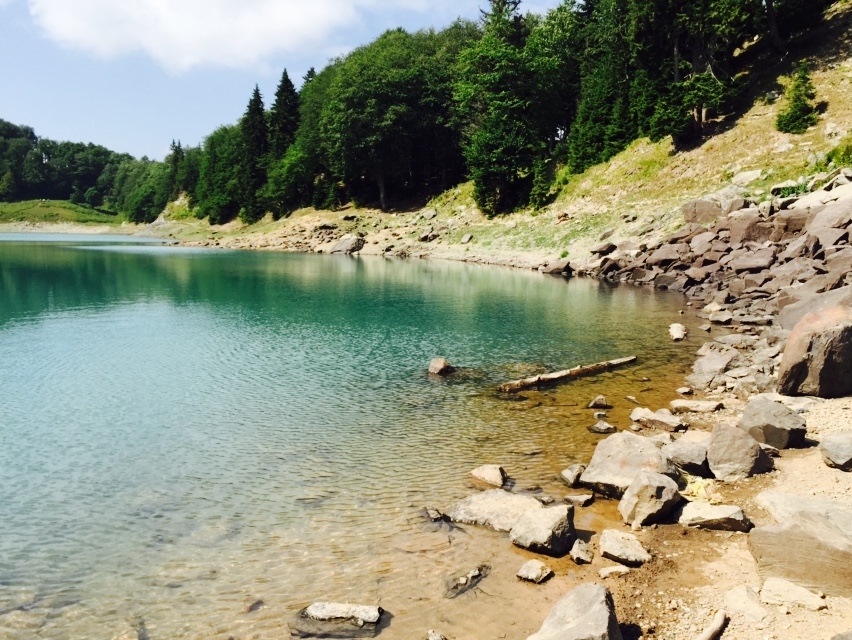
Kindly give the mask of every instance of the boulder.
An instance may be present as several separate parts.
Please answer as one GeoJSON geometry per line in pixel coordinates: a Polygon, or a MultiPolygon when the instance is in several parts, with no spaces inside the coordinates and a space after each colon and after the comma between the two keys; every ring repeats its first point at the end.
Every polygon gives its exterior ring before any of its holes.
{"type": "Polygon", "coordinates": [[[538,632],[527,638],[527,640],[623,640],[616,616],[613,599],[609,591],[601,585],[588,583],[575,588],[560,600],[551,610],[538,632]]]}
{"type": "Polygon", "coordinates": [[[819,447],[824,461],[828,466],[843,471],[852,472],[852,431],[848,431],[825,436],[822,440],[819,447]]]}
{"type": "Polygon", "coordinates": [[[539,560],[530,560],[521,567],[517,574],[519,579],[537,584],[544,582],[553,575],[553,571],[549,567],[539,560]]]}
{"type": "Polygon", "coordinates": [[[611,409],[613,408],[611,404],[609,404],[605,396],[601,395],[592,400],[588,406],[589,409],[611,409]]]}
{"type": "Polygon", "coordinates": [[[738,426],[754,438],[757,442],[767,444],[778,449],[784,449],[804,446],[806,433],[806,422],[799,414],[795,413],[782,403],[773,401],[763,396],[755,396],[746,406],[739,421],[738,426]]]}
{"type": "Polygon", "coordinates": [[[640,471],[648,471],[676,477],[678,473],[676,467],[660,450],[656,444],[649,439],[627,432],[621,432],[610,436],[598,443],[590,463],[580,478],[580,483],[606,496],[620,498],[640,471]]]}
{"type": "Polygon", "coordinates": [[[691,502],[684,507],[678,522],[683,526],[703,529],[746,532],[750,531],[754,526],[744,514],[740,507],[729,505],[714,505],[702,502],[691,502]]]}
{"type": "Polygon", "coordinates": [[[602,420],[593,425],[587,428],[591,433],[598,434],[612,434],[617,432],[616,427],[602,420]]]}
{"type": "Polygon", "coordinates": [[[464,245],[469,244],[473,239],[473,235],[471,234],[466,234],[461,238],[461,243],[464,245]]]}
{"type": "Polygon", "coordinates": [[[456,371],[455,369],[445,358],[437,357],[430,362],[428,370],[430,374],[441,376],[446,376],[456,371]]]}
{"type": "Polygon", "coordinates": [[[763,450],[758,442],[751,436],[743,430],[737,427],[723,424],[715,427],[708,443],[708,462],[711,471],[717,479],[727,482],[741,480],[754,475],[770,471],[773,467],[772,460],[763,450]]]}
{"type": "Polygon", "coordinates": [[[683,324],[675,323],[669,326],[669,333],[673,341],[679,342],[684,340],[688,333],[687,328],[683,324]]]}
{"type": "Polygon", "coordinates": [[[453,522],[485,526],[498,531],[510,531],[527,511],[543,509],[543,505],[533,497],[514,494],[498,489],[494,489],[472,495],[455,504],[445,513],[453,522]]]}
{"type": "Polygon", "coordinates": [[[779,309],[778,320],[782,328],[789,331],[793,330],[800,321],[809,313],[817,313],[837,306],[846,307],[852,306],[852,285],[845,286],[834,290],[821,293],[801,285],[785,291],[779,297],[779,309]]]}
{"type": "Polygon", "coordinates": [[[761,601],[765,604],[789,606],[793,605],[814,611],[818,611],[827,607],[823,597],[791,582],[780,578],[768,578],[764,583],[760,593],[761,601]]]}
{"type": "Polygon", "coordinates": [[[722,347],[719,345],[702,354],[700,358],[693,364],[693,373],[687,377],[687,381],[693,388],[708,388],[713,384],[717,377],[726,371],[734,360],[740,355],[739,350],[732,348],[722,347]]]}
{"type": "Polygon", "coordinates": [[[669,410],[663,409],[654,412],[647,408],[637,407],[630,413],[630,418],[633,422],[650,429],[658,429],[671,432],[687,429],[687,425],[681,420],[673,415],[669,410]]]}
{"type": "Polygon", "coordinates": [[[699,442],[687,442],[682,440],[678,440],[670,444],[665,445],[662,449],[663,454],[667,456],[679,469],[688,474],[695,476],[706,478],[712,477],[711,475],[707,459],[707,444],[699,442]]]}
{"type": "Polygon", "coordinates": [[[634,535],[616,530],[608,529],[602,532],[599,543],[600,552],[602,556],[628,566],[639,566],[650,561],[652,557],[634,535]]]}
{"type": "Polygon", "coordinates": [[[778,374],[780,392],[786,395],[804,395],[831,398],[852,396],[852,306],[838,306],[806,315],[794,328],[788,339],[778,374]]]}
{"type": "Polygon", "coordinates": [[[570,554],[571,559],[578,565],[589,564],[593,561],[593,555],[586,542],[577,538],[574,543],[571,549],[570,554]]]}
{"type": "Polygon", "coordinates": [[[479,481],[497,487],[502,487],[505,483],[508,477],[504,469],[498,465],[484,465],[470,472],[470,476],[479,481]]]}
{"type": "Polygon", "coordinates": [[[510,540],[517,546],[538,553],[554,556],[561,556],[566,554],[570,549],[576,537],[573,521],[574,506],[561,505],[549,508],[527,511],[520,516],[510,531],[510,540]]]}
{"type": "Polygon", "coordinates": [[[635,527],[655,523],[660,521],[670,514],[681,500],[677,485],[670,477],[657,473],[643,472],[637,474],[633,481],[625,492],[618,506],[619,512],[626,523],[635,527]]]}
{"type": "Polygon", "coordinates": [[[671,402],[670,404],[672,412],[676,414],[685,413],[711,413],[719,411],[724,408],[724,404],[717,401],[703,401],[678,399],[671,402]]]}
{"type": "Polygon", "coordinates": [[[540,271],[545,274],[554,275],[571,275],[573,272],[569,259],[563,259],[550,263],[545,266],[540,268],[540,271]]]}
{"type": "Polygon", "coordinates": [[[330,251],[331,254],[345,254],[349,255],[361,251],[365,245],[364,239],[360,237],[347,234],[334,245],[330,251]]]}
{"type": "Polygon", "coordinates": [[[765,578],[772,577],[783,578],[801,586],[833,596],[848,598],[852,597],[852,509],[846,501],[823,500],[774,492],[763,492],[757,496],[757,503],[771,514],[779,524],[775,526],[762,526],[754,528],[748,538],[749,547],[758,564],[759,573],[765,578]]]}
{"type": "Polygon", "coordinates": [[[691,223],[705,224],[713,222],[723,215],[722,208],[720,203],[709,199],[699,199],[688,202],[682,206],[682,212],[686,222],[691,223]]]}
{"type": "Polygon", "coordinates": [[[570,487],[574,487],[578,486],[581,475],[585,470],[587,466],[580,464],[574,464],[561,472],[560,475],[561,479],[570,487]]]}

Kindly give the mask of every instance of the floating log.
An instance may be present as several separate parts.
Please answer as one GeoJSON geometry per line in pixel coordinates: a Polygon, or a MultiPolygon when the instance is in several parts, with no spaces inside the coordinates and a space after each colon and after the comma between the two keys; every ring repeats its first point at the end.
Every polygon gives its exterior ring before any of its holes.
{"type": "Polygon", "coordinates": [[[501,393],[516,393],[523,390],[555,384],[564,381],[572,380],[612,370],[629,364],[633,364],[638,360],[637,356],[633,356],[589,365],[579,366],[571,369],[535,376],[502,384],[498,388],[501,393]]]}

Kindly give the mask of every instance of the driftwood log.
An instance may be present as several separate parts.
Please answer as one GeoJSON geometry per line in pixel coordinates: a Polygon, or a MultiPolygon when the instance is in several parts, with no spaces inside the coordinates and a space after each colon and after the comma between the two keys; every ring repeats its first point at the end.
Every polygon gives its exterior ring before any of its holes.
{"type": "Polygon", "coordinates": [[[721,634],[725,627],[728,620],[728,617],[725,611],[722,610],[717,613],[709,627],[706,628],[695,640],[716,640],[721,634]]]}
{"type": "Polygon", "coordinates": [[[516,393],[523,390],[545,386],[576,379],[612,370],[626,365],[635,363],[639,358],[633,356],[589,365],[585,365],[566,370],[544,374],[510,382],[498,386],[499,391],[503,393],[516,393]]]}

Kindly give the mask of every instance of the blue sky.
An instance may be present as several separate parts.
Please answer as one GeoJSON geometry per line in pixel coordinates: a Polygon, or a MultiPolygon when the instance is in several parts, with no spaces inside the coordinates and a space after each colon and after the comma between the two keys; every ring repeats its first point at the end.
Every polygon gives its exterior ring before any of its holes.
{"type": "MultiPolygon", "coordinates": [[[[402,26],[410,30],[445,26],[458,16],[476,19],[486,0],[0,0],[0,119],[32,126],[40,137],[98,143],[118,151],[162,159],[172,139],[179,139],[186,145],[198,144],[219,125],[235,122],[243,112],[255,83],[269,102],[285,67],[297,85],[309,66],[320,68],[331,58],[366,43],[388,28],[402,26]]],[[[558,4],[560,0],[527,0],[521,10],[541,12],[558,4]]]]}

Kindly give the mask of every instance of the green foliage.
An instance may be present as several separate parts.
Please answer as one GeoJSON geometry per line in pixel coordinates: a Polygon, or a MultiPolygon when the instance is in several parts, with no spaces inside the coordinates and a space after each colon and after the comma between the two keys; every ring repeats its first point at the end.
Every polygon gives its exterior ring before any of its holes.
{"type": "Polygon", "coordinates": [[[49,223],[60,222],[80,224],[115,224],[122,221],[121,217],[107,214],[64,201],[40,200],[19,201],[8,203],[0,203],[0,223],[25,221],[30,222],[42,222],[49,223]]]}
{"type": "Polygon", "coordinates": [[[11,171],[7,171],[0,179],[0,201],[6,202],[10,202],[13,200],[16,193],[16,185],[11,171]]]}
{"type": "Polygon", "coordinates": [[[266,163],[269,146],[269,140],[263,101],[258,87],[256,86],[239,127],[242,141],[239,168],[241,187],[239,195],[239,202],[241,206],[240,216],[243,221],[250,224],[258,221],[263,215],[263,205],[258,193],[266,181],[266,163]]]}
{"type": "Polygon", "coordinates": [[[241,187],[237,168],[241,160],[241,132],[238,126],[225,126],[216,130],[205,140],[198,185],[199,215],[208,218],[211,224],[223,224],[235,218],[240,210],[239,200],[241,187]]]}
{"type": "Polygon", "coordinates": [[[275,100],[269,114],[269,143],[270,153],[273,160],[279,160],[284,157],[288,149],[295,139],[299,123],[299,96],[285,68],[275,95],[275,100]]]}
{"type": "Polygon", "coordinates": [[[797,68],[792,80],[788,86],[785,97],[787,102],[786,108],[778,114],[776,121],[776,128],[781,132],[795,134],[805,133],[809,127],[814,126],[818,121],[817,111],[813,101],[816,96],[807,63],[802,62],[797,68]]]}
{"type": "Polygon", "coordinates": [[[827,162],[833,162],[837,166],[843,166],[848,167],[852,166],[852,136],[846,136],[827,156],[827,162]]]}

